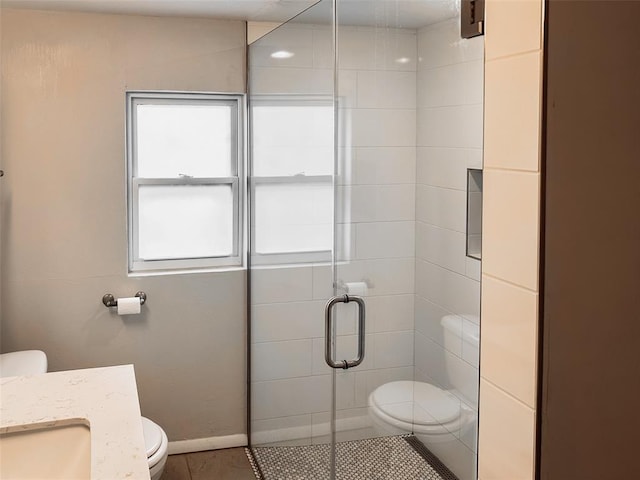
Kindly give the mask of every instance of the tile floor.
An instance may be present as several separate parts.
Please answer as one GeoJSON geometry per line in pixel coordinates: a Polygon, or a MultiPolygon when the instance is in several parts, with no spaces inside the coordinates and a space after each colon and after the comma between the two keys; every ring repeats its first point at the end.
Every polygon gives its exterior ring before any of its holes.
{"type": "Polygon", "coordinates": [[[212,479],[221,480],[256,480],[255,476],[245,453],[245,449],[241,447],[226,449],[169,456],[163,473],[162,480],[208,480],[212,479]]]}

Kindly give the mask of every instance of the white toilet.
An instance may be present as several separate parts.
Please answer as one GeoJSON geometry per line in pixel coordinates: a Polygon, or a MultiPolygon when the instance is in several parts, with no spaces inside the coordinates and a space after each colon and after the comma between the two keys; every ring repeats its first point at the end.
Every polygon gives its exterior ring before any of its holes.
{"type": "MultiPolygon", "coordinates": [[[[411,381],[396,381],[384,384],[375,389],[369,396],[369,412],[374,425],[380,435],[411,433],[418,435],[429,443],[437,443],[450,441],[452,434],[456,437],[465,433],[475,422],[475,410],[466,404],[473,405],[471,399],[464,402],[459,399],[465,397],[465,391],[476,386],[470,384],[450,362],[445,362],[451,384],[453,390],[445,390],[425,382],[411,381]]],[[[445,346],[457,345],[459,350],[462,340],[471,357],[477,358],[477,351],[479,343],[479,328],[478,323],[467,322],[463,329],[460,317],[448,315],[440,320],[444,330],[444,340],[445,346]]]]}
{"type": "MultiPolygon", "coordinates": [[[[44,352],[37,350],[29,350],[0,354],[0,377],[43,374],[47,372],[47,358],[44,352]]],[[[146,417],[141,417],[146,450],[150,472],[151,480],[159,480],[163,472],[167,460],[168,452],[168,438],[162,428],[146,417]]]]}
{"type": "Polygon", "coordinates": [[[159,480],[163,472],[168,456],[168,439],[166,434],[161,427],[146,417],[141,417],[146,450],[150,472],[151,480],[159,480]]]}

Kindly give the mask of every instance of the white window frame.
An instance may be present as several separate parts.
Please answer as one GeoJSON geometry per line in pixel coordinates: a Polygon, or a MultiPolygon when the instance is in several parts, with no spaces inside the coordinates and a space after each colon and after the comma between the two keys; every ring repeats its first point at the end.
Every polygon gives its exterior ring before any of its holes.
{"type": "MultiPolygon", "coordinates": [[[[326,183],[334,187],[334,175],[304,175],[300,174],[285,176],[256,176],[251,172],[250,182],[251,200],[251,263],[257,265],[294,264],[309,263],[321,263],[332,262],[332,249],[319,251],[263,253],[258,253],[256,247],[256,237],[258,233],[255,227],[255,191],[257,186],[267,184],[296,185],[314,183],[326,183]]],[[[328,106],[334,106],[333,96],[327,95],[301,95],[282,94],[280,95],[254,95],[250,97],[250,110],[253,106],[266,105],[282,106],[291,105],[298,106],[302,104],[328,106]]],[[[333,237],[336,232],[331,232],[333,237]]],[[[253,149],[250,154],[253,156],[253,149]]],[[[334,204],[336,199],[334,194],[334,204]]]]}
{"type": "Polygon", "coordinates": [[[222,267],[243,267],[244,209],[244,159],[245,155],[244,124],[245,98],[243,94],[230,94],[191,92],[148,92],[132,91],[126,93],[127,157],[128,248],[128,266],[130,274],[165,271],[210,269],[222,267]],[[232,152],[231,177],[196,178],[188,177],[164,178],[142,178],[137,176],[136,135],[136,106],[142,104],[160,105],[165,104],[199,105],[208,104],[231,105],[234,116],[232,123],[232,152]],[[147,260],[141,259],[138,252],[138,237],[139,187],[145,185],[193,186],[204,185],[231,185],[233,200],[233,237],[232,254],[225,256],[186,258],[174,258],[147,260]]]}

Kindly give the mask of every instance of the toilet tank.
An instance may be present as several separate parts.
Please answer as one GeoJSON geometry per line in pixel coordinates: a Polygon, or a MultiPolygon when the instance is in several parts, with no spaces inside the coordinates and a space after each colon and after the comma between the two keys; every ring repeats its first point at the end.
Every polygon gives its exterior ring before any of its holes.
{"type": "Polygon", "coordinates": [[[31,375],[43,374],[47,372],[47,358],[44,352],[37,350],[31,350],[27,351],[22,351],[0,354],[0,377],[31,375]]]}
{"type": "Polygon", "coordinates": [[[446,350],[454,355],[445,355],[445,364],[447,375],[452,387],[473,401],[475,396],[474,392],[477,390],[477,371],[479,360],[479,318],[475,315],[465,315],[464,318],[456,315],[446,315],[441,319],[444,335],[444,345],[446,350]]]}

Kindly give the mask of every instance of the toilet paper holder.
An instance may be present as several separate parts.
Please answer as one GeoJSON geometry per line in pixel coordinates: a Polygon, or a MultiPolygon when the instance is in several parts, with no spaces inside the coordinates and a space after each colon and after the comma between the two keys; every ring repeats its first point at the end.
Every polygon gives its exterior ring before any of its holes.
{"type": "MultiPolygon", "coordinates": [[[[119,301],[110,293],[106,293],[102,298],[102,303],[107,307],[117,307],[119,301]]],[[[140,298],[140,304],[141,306],[145,304],[147,297],[146,293],[142,291],[138,291],[134,296],[140,298]]]]}

